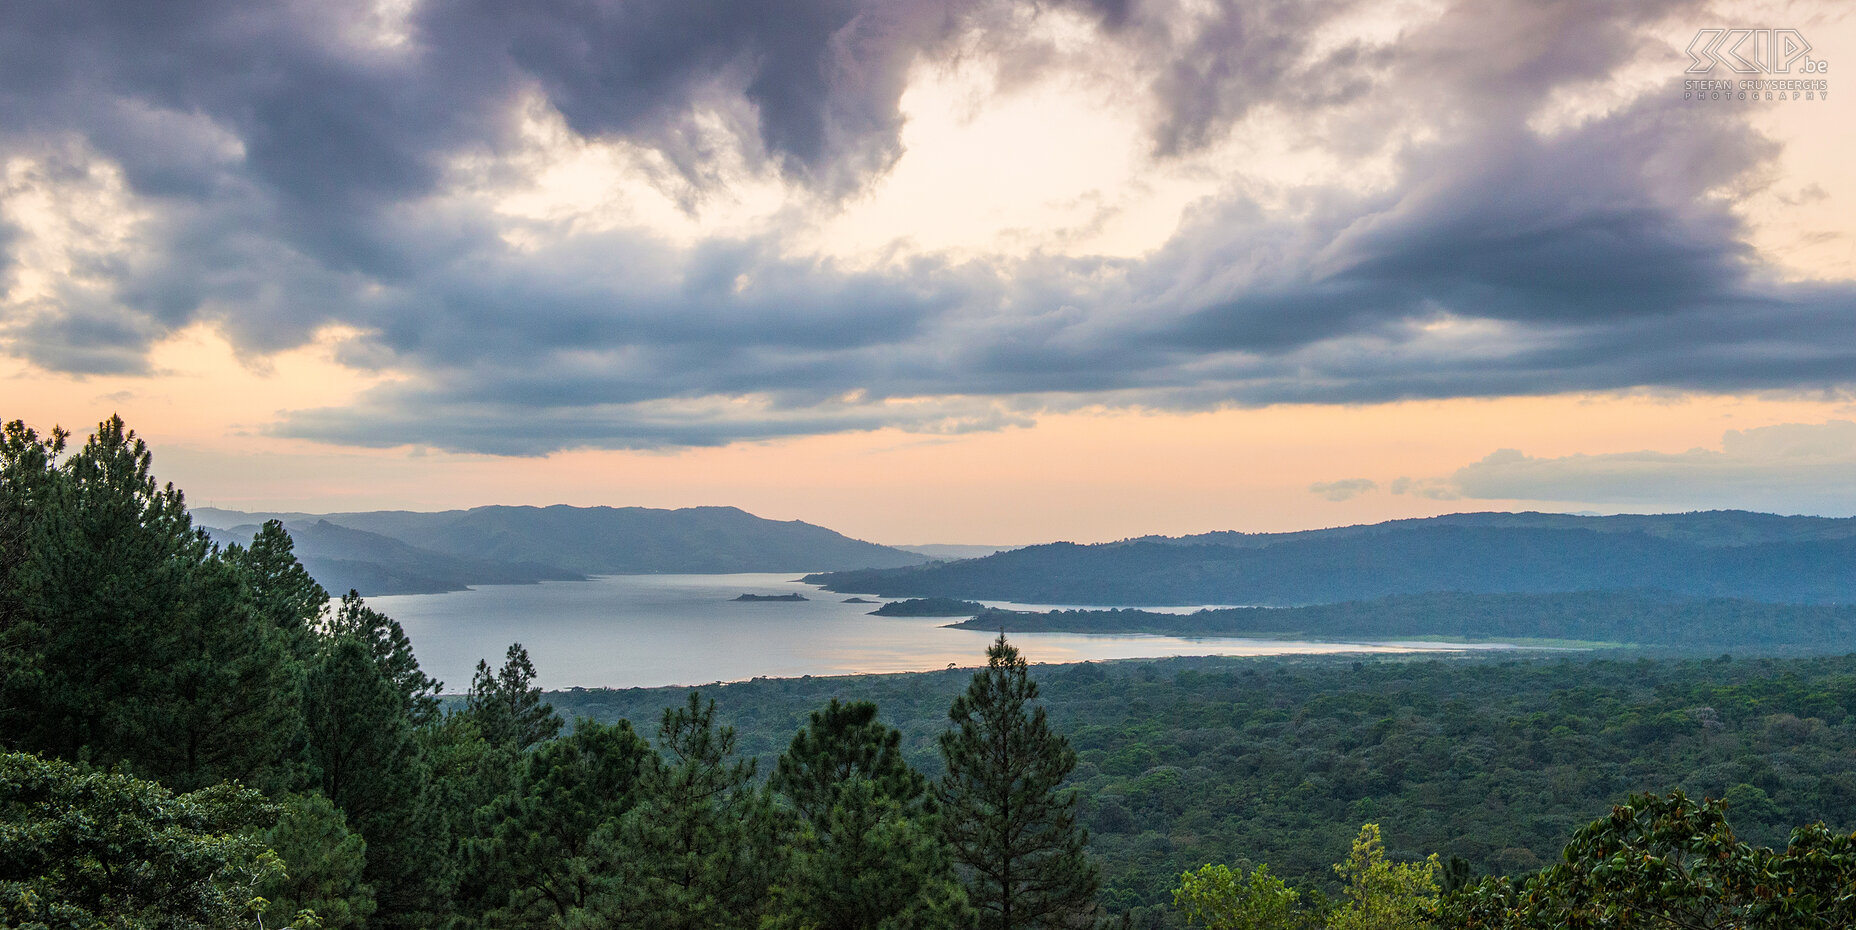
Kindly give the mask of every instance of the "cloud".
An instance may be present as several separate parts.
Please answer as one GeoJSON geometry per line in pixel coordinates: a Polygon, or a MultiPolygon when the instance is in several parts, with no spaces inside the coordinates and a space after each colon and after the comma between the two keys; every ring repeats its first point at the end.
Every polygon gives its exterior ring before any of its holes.
{"type": "Polygon", "coordinates": [[[1344,501],[1364,493],[1377,489],[1378,483],[1369,479],[1358,478],[1338,480],[1331,482],[1316,482],[1309,486],[1310,492],[1321,496],[1330,501],[1344,501]]]}
{"type": "Polygon", "coordinates": [[[1404,475],[1389,482],[1388,489],[1392,495],[1410,495],[1435,500],[1459,500],[1463,495],[1448,480],[1431,478],[1423,479],[1416,479],[1404,475]]]}
{"type": "Polygon", "coordinates": [[[1499,450],[1456,471],[1449,481],[1467,498],[1577,502],[1672,510],[1730,507],[1780,512],[1839,514],[1856,513],[1856,486],[1848,479],[1856,468],[1856,421],[1834,420],[1819,424],[1785,424],[1725,432],[1720,450],[1697,448],[1677,453],[1649,451],[1539,458],[1511,449],[1499,450]]]}
{"type": "Polygon", "coordinates": [[[931,431],[1021,424],[1045,411],[1100,404],[1183,410],[1277,403],[1516,395],[1645,387],[1703,391],[1846,390],[1856,381],[1856,283],[1785,283],[1747,245],[1747,229],[1734,197],[1770,169],[1777,143],[1750,130],[1746,110],[1683,105],[1680,66],[1582,117],[1541,123],[1540,117],[1636,62],[1656,59],[1659,24],[1700,3],[1535,5],[1514,0],[1456,4],[1400,23],[1390,36],[1369,29],[1373,8],[1339,0],[1231,4],[1149,1],[1034,5],[993,0],[413,3],[404,14],[357,0],[322,4],[165,3],[157,16],[132,3],[27,3],[0,21],[0,349],[58,372],[148,372],[148,353],[161,340],[200,321],[223,331],[248,358],[299,346],[336,324],[353,334],[340,356],[347,365],[398,377],[348,407],[282,413],[273,431],[341,443],[516,454],[719,443],[888,426],[931,431]],[[810,253],[795,246],[904,158],[902,100],[916,69],[977,55],[995,66],[1002,87],[1031,73],[1071,78],[1098,91],[1131,95],[1153,166],[1182,164],[1248,133],[1279,133],[1293,157],[1334,168],[1300,178],[1252,175],[1237,161],[1168,242],[1142,257],[936,255],[899,248],[881,262],[810,253]],[[537,109],[564,126],[560,147],[623,146],[682,210],[769,184],[782,199],[746,228],[702,228],[692,241],[645,223],[513,215],[498,198],[540,157],[525,127],[537,109]],[[1113,49],[1120,73],[1104,91],[1093,50],[1113,49]]]}

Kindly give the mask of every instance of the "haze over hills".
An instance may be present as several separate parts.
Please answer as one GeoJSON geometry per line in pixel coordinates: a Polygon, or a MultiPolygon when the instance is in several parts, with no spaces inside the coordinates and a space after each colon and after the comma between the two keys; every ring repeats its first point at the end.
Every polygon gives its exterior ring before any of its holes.
{"type": "MultiPolygon", "coordinates": [[[[315,536],[313,555],[323,571],[388,587],[375,589],[354,583],[363,593],[422,593],[456,589],[460,586],[596,574],[806,571],[893,567],[923,562],[922,555],[858,540],[803,521],[769,521],[730,506],[668,509],[557,506],[546,507],[492,506],[432,513],[393,511],[322,514],[241,512],[202,507],[191,511],[200,525],[225,529],[281,518],[295,538],[300,531],[315,536]]],[[[334,591],[348,587],[329,584],[308,557],[305,566],[334,591]]]]}
{"type": "Polygon", "coordinates": [[[1843,539],[1856,537],[1856,518],[1772,514],[1740,510],[1722,510],[1661,514],[1622,514],[1610,515],[1527,512],[1469,512],[1309,530],[1269,533],[1222,531],[1176,537],[1144,536],[1120,541],[1183,544],[1209,544],[1261,548],[1289,540],[1382,534],[1415,527],[1446,526],[1505,528],[1580,529],[1608,533],[1633,533],[1715,547],[1761,543],[1843,539]]]}
{"type": "Polygon", "coordinates": [[[1478,593],[1544,593],[1602,590],[1657,590],[1693,597],[1726,597],[1777,603],[1856,603],[1856,519],[1829,519],[1723,511],[1649,516],[1579,517],[1542,514],[1471,514],[1286,534],[1217,534],[1171,539],[1135,539],[1089,546],[1055,542],[971,560],[905,568],[815,574],[807,579],[832,591],[898,597],[986,598],[1024,602],[1111,605],[1223,604],[1293,606],[1442,591],[1478,593]]]}
{"type": "MultiPolygon", "coordinates": [[[[322,586],[335,596],[353,590],[369,596],[464,590],[474,584],[526,584],[549,580],[583,580],[586,575],[552,566],[528,562],[510,562],[463,558],[414,546],[397,539],[312,518],[284,521],[299,561],[322,586]]],[[[209,536],[222,545],[230,543],[248,544],[259,528],[256,522],[225,528],[209,527],[209,536]]]]}

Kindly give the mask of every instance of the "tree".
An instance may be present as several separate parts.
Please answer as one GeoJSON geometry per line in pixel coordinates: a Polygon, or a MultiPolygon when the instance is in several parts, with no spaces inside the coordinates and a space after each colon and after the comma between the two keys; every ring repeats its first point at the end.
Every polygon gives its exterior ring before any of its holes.
{"type": "Polygon", "coordinates": [[[1174,902],[1189,926],[1201,926],[1209,930],[1286,930],[1319,924],[1301,911],[1301,896],[1280,879],[1270,874],[1267,865],[1259,865],[1249,875],[1239,875],[1223,864],[1209,864],[1197,870],[1182,873],[1180,886],[1174,890],[1174,902]]]}
{"type": "Polygon", "coordinates": [[[1619,930],[1825,930],[1856,925],[1856,834],[1839,835],[1818,824],[1797,829],[1782,854],[1737,840],[1726,819],[1723,801],[1694,802],[1679,791],[1667,795],[1635,794],[1608,815],[1579,830],[1564,851],[1563,861],[1522,881],[1493,876],[1446,901],[1442,912],[1448,923],[1471,930],[1525,930],[1607,928],[1619,930]]]}
{"type": "Polygon", "coordinates": [[[1425,930],[1433,925],[1431,918],[1439,900],[1436,877],[1440,867],[1435,854],[1420,863],[1394,863],[1386,860],[1379,824],[1364,824],[1354,842],[1348,859],[1333,868],[1346,883],[1343,905],[1328,919],[1329,930],[1425,930]]]}
{"type": "Polygon", "coordinates": [[[38,440],[16,423],[4,439],[5,531],[24,540],[6,559],[7,667],[5,736],[15,745],[66,758],[132,765],[136,771],[184,789],[234,778],[273,788],[288,779],[287,750],[299,733],[294,666],[281,634],[260,618],[238,576],[191,521],[179,490],[156,484],[147,445],[116,416],[100,424],[81,450],[53,466],[62,439],[38,440]]]}
{"type": "Polygon", "coordinates": [[[283,867],[259,884],[258,891],[271,903],[266,913],[293,914],[306,910],[314,913],[320,930],[346,930],[361,927],[376,908],[372,888],[363,881],[366,858],[366,840],[348,829],[343,812],[318,792],[280,798],[281,813],[275,825],[259,834],[259,840],[277,854],[283,867]]]}
{"type": "Polygon", "coordinates": [[[554,737],[564,724],[548,703],[542,700],[540,688],[533,684],[536,672],[525,648],[516,642],[509,647],[504,665],[493,673],[486,662],[479,660],[467,698],[465,712],[474,721],[482,737],[494,745],[507,745],[522,751],[554,737]]]}
{"type": "Polygon", "coordinates": [[[251,828],[265,826],[276,814],[257,792],[228,783],[177,796],[161,785],[117,772],[91,772],[69,763],[22,753],[0,753],[0,927],[72,927],[81,930],[200,930],[251,926],[252,915],[268,909],[257,889],[283,868],[279,858],[256,838],[251,828]]]}
{"type": "Polygon", "coordinates": [[[621,893],[603,896],[594,904],[597,918],[588,925],[683,930],[755,927],[764,910],[773,873],[773,809],[768,795],[753,784],[754,762],[734,760],[735,731],[715,725],[714,704],[692,691],[686,707],[665,709],[657,738],[658,754],[649,757],[639,776],[640,802],[599,836],[598,844],[621,893]]]}
{"type": "Polygon", "coordinates": [[[345,812],[348,825],[366,840],[367,858],[364,879],[375,888],[379,911],[371,922],[388,926],[418,926],[422,915],[442,893],[450,877],[443,857],[430,854],[445,847],[435,826],[436,816],[426,799],[427,771],[419,754],[404,695],[380,667],[368,640],[342,635],[328,643],[308,677],[305,700],[310,763],[316,774],[316,787],[345,812]]]}
{"type": "Polygon", "coordinates": [[[400,697],[409,723],[416,727],[431,723],[437,718],[439,708],[437,696],[442,684],[424,674],[418,663],[409,639],[398,622],[368,607],[357,591],[352,590],[346,594],[326,627],[325,633],[331,639],[348,638],[363,643],[377,668],[400,697]]]}
{"type": "Polygon", "coordinates": [[[1039,692],[1020,653],[1001,636],[988,650],[988,668],[975,674],[967,691],[956,699],[948,713],[953,726],[939,738],[947,771],[937,790],[946,834],[963,873],[970,901],[979,910],[980,926],[1000,930],[1071,926],[1092,920],[1100,871],[1085,851],[1086,833],[1076,824],[1074,795],[1059,790],[1077,760],[1066,739],[1051,732],[1044,707],[1029,708],[1039,692]]]}
{"type": "Polygon", "coordinates": [[[234,544],[225,548],[224,557],[236,570],[258,614],[269,622],[284,636],[295,656],[305,662],[312,658],[316,636],[328,611],[329,594],[309,574],[294,555],[293,541],[279,520],[271,520],[264,523],[248,547],[234,544]]]}
{"type": "Polygon", "coordinates": [[[44,659],[50,633],[27,601],[23,583],[34,539],[63,474],[56,468],[56,457],[62,452],[69,434],[58,428],[44,438],[20,421],[9,421],[0,432],[0,744],[16,745],[34,742],[51,693],[44,659]]]}
{"type": "Polygon", "coordinates": [[[597,839],[602,829],[611,829],[639,800],[639,779],[654,751],[624,720],[611,726],[582,718],[569,735],[544,743],[523,758],[521,784],[515,792],[498,800],[491,812],[492,834],[477,859],[477,867],[484,872],[491,906],[485,923],[501,928],[560,927],[571,917],[588,910],[600,896],[622,893],[605,870],[597,839]]]}
{"type": "Polygon", "coordinates": [[[869,781],[877,794],[894,800],[917,813],[924,813],[928,802],[927,780],[902,758],[900,732],[877,721],[877,705],[863,700],[845,704],[833,697],[825,709],[811,713],[808,725],[795,734],[787,751],[778,758],[770,783],[807,822],[819,822],[851,781],[869,781]]]}
{"type": "Polygon", "coordinates": [[[770,784],[791,806],[796,823],[785,881],[780,885],[773,926],[802,926],[826,930],[963,926],[971,916],[933,812],[925,779],[901,758],[899,732],[876,721],[877,706],[866,701],[843,704],[834,698],[822,712],[815,712],[778,761],[770,784]]]}

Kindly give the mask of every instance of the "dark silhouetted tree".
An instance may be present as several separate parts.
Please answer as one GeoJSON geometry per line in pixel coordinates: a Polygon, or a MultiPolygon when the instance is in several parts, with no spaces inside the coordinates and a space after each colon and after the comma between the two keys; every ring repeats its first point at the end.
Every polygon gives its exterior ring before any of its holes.
{"type": "Polygon", "coordinates": [[[979,926],[993,930],[1023,930],[1088,925],[1093,919],[1100,872],[1085,850],[1086,832],[1076,823],[1074,795],[1059,789],[1077,762],[1067,740],[1051,731],[1044,708],[1030,706],[1039,693],[1023,658],[1002,636],[987,651],[988,667],[975,674],[967,691],[956,699],[948,713],[953,726],[939,738],[947,772],[937,787],[943,822],[971,902],[979,913],[979,926]]]}

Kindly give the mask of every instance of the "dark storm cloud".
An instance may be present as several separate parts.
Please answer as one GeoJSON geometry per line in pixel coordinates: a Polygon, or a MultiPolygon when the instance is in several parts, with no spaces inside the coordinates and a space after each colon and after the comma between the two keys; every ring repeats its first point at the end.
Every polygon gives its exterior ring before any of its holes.
{"type": "MultiPolygon", "coordinates": [[[[0,19],[0,155],[33,159],[48,190],[63,182],[109,186],[83,164],[91,153],[121,169],[121,185],[145,213],[128,248],[83,259],[53,294],[0,306],[0,346],[51,370],[142,372],[148,347],[190,322],[210,321],[251,356],[300,344],[327,323],[363,332],[340,349],[346,364],[408,375],[344,408],[289,413],[276,430],[333,441],[521,454],[584,446],[697,445],[894,425],[928,431],[988,429],[1094,403],[1173,409],[1658,387],[1844,391],[1856,378],[1856,290],[1847,282],[1782,285],[1744,244],[1745,224],[1719,193],[1757,174],[1777,152],[1735,111],[1682,105],[1674,82],[1559,129],[1539,130],[1530,119],[1644,52],[1648,24],[1694,4],[1463,2],[1435,20],[1405,24],[1394,42],[1326,35],[1352,2],[1086,0],[1072,5],[1135,66],[1122,80],[1147,96],[1155,158],[1191,157],[1256,112],[1282,113],[1285,139],[1343,157],[1394,150],[1393,184],[1310,186],[1286,209],[1251,202],[1241,188],[1197,206],[1168,245],[1143,258],[908,259],[870,270],[790,254],[784,228],[676,245],[637,231],[569,233],[540,224],[538,247],[510,246],[511,220],[450,196],[461,160],[492,163],[518,149],[523,108],[535,93],[581,138],[624,140],[664,155],[677,196],[698,200],[726,185],[719,146],[778,171],[823,209],[881,176],[901,154],[903,84],[914,62],[951,54],[968,29],[993,30],[979,47],[1009,70],[1076,66],[1005,27],[1052,11],[996,0],[426,2],[382,28],[370,3],[24,3],[0,19]]],[[[24,234],[0,222],[0,269],[13,268],[24,234]]]]}

